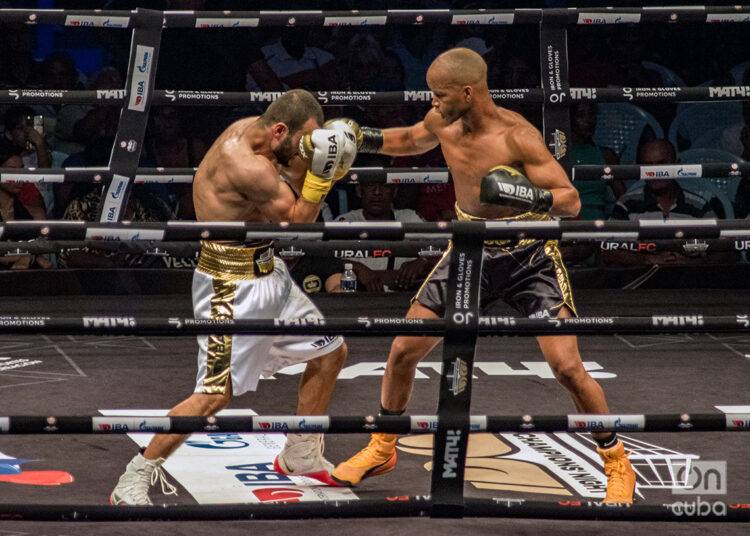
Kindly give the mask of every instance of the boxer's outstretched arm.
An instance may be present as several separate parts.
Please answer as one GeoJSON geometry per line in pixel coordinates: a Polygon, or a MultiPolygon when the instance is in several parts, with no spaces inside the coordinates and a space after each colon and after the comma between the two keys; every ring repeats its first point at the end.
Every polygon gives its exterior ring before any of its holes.
{"type": "Polygon", "coordinates": [[[551,216],[566,217],[575,217],[580,210],[580,199],[577,191],[573,186],[563,168],[555,159],[547,148],[540,132],[532,126],[523,125],[516,128],[509,140],[511,148],[523,165],[526,176],[535,186],[551,191],[553,198],[553,203],[549,212],[551,216]]]}
{"type": "Polygon", "coordinates": [[[438,137],[426,128],[424,120],[414,125],[407,127],[400,127],[388,128],[383,130],[383,144],[380,153],[392,156],[405,156],[423,154],[438,146],[439,142],[438,137]]]}

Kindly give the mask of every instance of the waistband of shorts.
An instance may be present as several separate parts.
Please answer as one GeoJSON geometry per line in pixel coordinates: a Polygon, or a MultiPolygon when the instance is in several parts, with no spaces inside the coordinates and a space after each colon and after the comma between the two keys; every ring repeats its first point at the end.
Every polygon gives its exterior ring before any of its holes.
{"type": "Polygon", "coordinates": [[[201,241],[201,252],[197,267],[198,270],[211,276],[227,280],[237,280],[261,278],[271,274],[274,269],[274,252],[273,243],[269,242],[251,247],[226,244],[210,241],[201,241]]]}
{"type": "MultiPolygon", "coordinates": [[[[474,216],[462,210],[456,202],[455,207],[458,221],[550,221],[552,218],[547,214],[541,214],[530,212],[526,212],[504,218],[490,219],[474,216]]],[[[497,247],[509,249],[520,247],[527,246],[537,241],[539,239],[527,239],[517,240],[508,239],[504,240],[488,240],[483,243],[487,247],[497,247]]]]}

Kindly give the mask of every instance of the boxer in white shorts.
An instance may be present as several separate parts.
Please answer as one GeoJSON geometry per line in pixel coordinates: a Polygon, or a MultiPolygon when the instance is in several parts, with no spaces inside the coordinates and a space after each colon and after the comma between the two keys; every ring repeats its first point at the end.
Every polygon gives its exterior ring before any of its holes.
{"type": "MultiPolygon", "coordinates": [[[[320,311],[290,277],[285,263],[280,258],[274,258],[272,246],[267,243],[254,247],[238,247],[204,241],[200,260],[193,279],[193,310],[196,318],[215,319],[322,318],[320,311]],[[264,267],[265,275],[258,265],[264,267]]],[[[233,395],[256,390],[260,376],[269,377],[282,368],[325,355],[345,344],[341,336],[277,336],[211,335],[198,337],[199,348],[196,393],[222,393],[230,375],[233,395]]]]}
{"type": "MultiPolygon", "coordinates": [[[[339,120],[323,124],[323,110],[310,92],[292,89],[273,102],[261,116],[242,119],[229,126],[214,143],[197,169],[193,184],[193,200],[198,221],[279,222],[315,222],[324,198],[334,181],[344,176],[356,157],[357,141],[350,126],[339,120]]],[[[256,389],[260,376],[268,376],[290,364],[307,362],[298,391],[297,415],[323,415],[348,352],[342,337],[308,336],[254,336],[210,335],[199,337],[198,374],[194,393],[168,413],[175,416],[211,415],[226,407],[232,396],[256,389]]],[[[273,245],[269,240],[252,243],[223,243],[203,241],[201,255],[193,280],[194,315],[199,318],[285,318],[322,317],[319,311],[292,281],[283,262],[273,257],[273,245]]],[[[161,465],[188,435],[156,434],[147,447],[132,459],[109,498],[112,505],[151,505],[148,488],[160,480],[163,493],[174,493],[175,488],[165,480],[161,465]]],[[[322,434],[290,434],[274,463],[275,470],[284,474],[308,476],[335,486],[329,475],[333,467],[324,457],[322,434]]]]}

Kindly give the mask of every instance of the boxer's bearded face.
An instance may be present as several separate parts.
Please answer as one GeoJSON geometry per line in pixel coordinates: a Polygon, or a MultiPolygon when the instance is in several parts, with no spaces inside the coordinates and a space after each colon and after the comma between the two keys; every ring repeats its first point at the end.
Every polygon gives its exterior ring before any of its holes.
{"type": "Polygon", "coordinates": [[[273,152],[278,162],[285,167],[289,167],[291,159],[296,155],[297,150],[292,141],[293,136],[288,132],[284,139],[279,144],[277,148],[273,152]]]}

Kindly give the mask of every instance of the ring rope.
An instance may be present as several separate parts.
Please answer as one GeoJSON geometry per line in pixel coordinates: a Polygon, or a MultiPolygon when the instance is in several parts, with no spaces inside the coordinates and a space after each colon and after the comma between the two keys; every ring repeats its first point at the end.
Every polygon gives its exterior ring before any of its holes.
{"type": "MultiPolygon", "coordinates": [[[[167,222],[108,223],[47,220],[19,220],[1,223],[0,228],[0,241],[46,240],[153,241],[245,240],[264,239],[313,240],[440,240],[450,238],[456,226],[464,222],[411,223],[393,222],[340,222],[304,223],[188,222],[175,220],[167,222]]],[[[494,221],[472,222],[482,233],[485,240],[507,240],[530,239],[595,241],[608,240],[737,239],[750,237],[750,220],[676,219],[672,220],[608,221],[494,221]]]]}
{"type": "MultiPolygon", "coordinates": [[[[444,240],[373,241],[344,241],[304,242],[285,240],[273,241],[276,254],[285,259],[305,256],[335,258],[344,261],[399,257],[406,257],[432,259],[443,255],[449,242],[444,240]]],[[[57,253],[64,250],[86,247],[94,247],[101,250],[135,254],[186,257],[195,256],[200,250],[200,242],[132,241],[66,241],[32,240],[28,241],[0,241],[0,253],[21,254],[34,254],[57,253]]],[[[750,247],[750,242],[738,238],[731,242],[727,240],[681,239],[640,241],[619,239],[615,240],[602,240],[599,244],[599,249],[650,252],[676,251],[685,254],[699,254],[703,252],[747,251],[750,247]]],[[[561,245],[578,244],[578,239],[560,239],[561,245]]]]}
{"type": "MultiPolygon", "coordinates": [[[[443,24],[461,25],[466,24],[537,24],[542,21],[545,13],[556,12],[564,14],[568,24],[589,25],[593,24],[642,23],[658,22],[667,23],[690,22],[710,23],[749,22],[750,6],[696,6],[624,8],[511,9],[451,10],[447,9],[404,10],[322,11],[318,10],[296,11],[163,11],[163,28],[192,28],[196,29],[309,25],[328,26],[404,24],[408,25],[443,24]]],[[[0,9],[0,21],[64,25],[74,27],[130,28],[137,23],[134,11],[109,10],[17,9],[0,9]]]]}
{"type": "MultiPolygon", "coordinates": [[[[689,170],[691,179],[703,177],[714,179],[719,177],[740,178],[750,176],[750,163],[711,163],[693,164],[687,162],[677,165],[577,165],[572,167],[572,180],[577,181],[611,180],[616,179],[628,180],[649,179],[649,172],[661,179],[678,179],[685,178],[684,171],[689,170]]],[[[13,168],[0,168],[0,182],[59,183],[108,183],[112,177],[112,171],[104,166],[90,168],[31,168],[27,169],[13,168]]],[[[449,179],[449,172],[447,168],[353,167],[342,180],[346,182],[375,182],[397,184],[447,183],[449,179]]],[[[176,183],[191,184],[197,168],[138,168],[133,184],[161,183],[166,184],[176,183]]]]}
{"type": "MultiPolygon", "coordinates": [[[[670,87],[661,88],[639,87],[569,87],[566,98],[574,102],[586,101],[612,103],[617,102],[644,104],[650,103],[740,101],[750,100],[750,86],[694,86],[670,87]]],[[[122,105],[128,97],[127,89],[91,90],[9,89],[0,91],[0,103],[13,104],[54,104],[122,105]]],[[[152,92],[152,105],[205,105],[233,107],[272,102],[281,96],[282,92],[272,91],[244,92],[160,89],[152,92]]],[[[312,91],[321,106],[336,106],[352,104],[382,105],[428,103],[432,100],[432,91],[426,90],[377,92],[373,91],[312,91]]],[[[490,89],[491,96],[496,103],[517,102],[540,104],[545,102],[545,92],[541,87],[514,89],[490,89]]]]}
{"type": "MultiPolygon", "coordinates": [[[[435,434],[440,420],[437,415],[389,416],[359,416],[259,415],[221,417],[185,416],[159,417],[135,416],[0,416],[0,434],[118,434],[141,433],[167,434],[172,433],[288,433],[362,433],[379,432],[401,434],[435,434]]],[[[750,432],[750,413],[736,414],[708,414],[683,412],[671,414],[592,414],[499,416],[471,415],[469,433],[633,432],[750,432]]]]}
{"type": "MultiPolygon", "coordinates": [[[[160,318],[125,315],[92,315],[55,317],[36,315],[13,316],[3,315],[0,319],[0,333],[33,334],[141,335],[180,336],[209,334],[304,335],[389,336],[404,334],[415,336],[444,336],[449,325],[448,319],[408,319],[401,317],[382,317],[360,316],[356,318],[332,317],[317,319],[205,319],[185,317],[160,318]]],[[[744,311],[732,315],[674,314],[656,314],[649,316],[606,316],[563,318],[519,318],[511,316],[478,316],[476,328],[466,331],[482,336],[584,335],[706,333],[750,333],[750,315],[744,311]]]]}
{"type": "MultiPolygon", "coordinates": [[[[70,521],[162,521],[290,519],[383,517],[386,512],[388,517],[445,517],[429,495],[412,496],[404,495],[380,499],[252,504],[135,506],[71,505],[47,504],[40,505],[18,504],[0,504],[0,520],[70,521]]],[[[701,503],[678,501],[661,505],[606,504],[596,501],[539,501],[499,497],[486,499],[466,498],[458,517],[534,518],[570,520],[701,522],[750,522],[750,504],[738,502],[726,503],[701,503]]]]}

